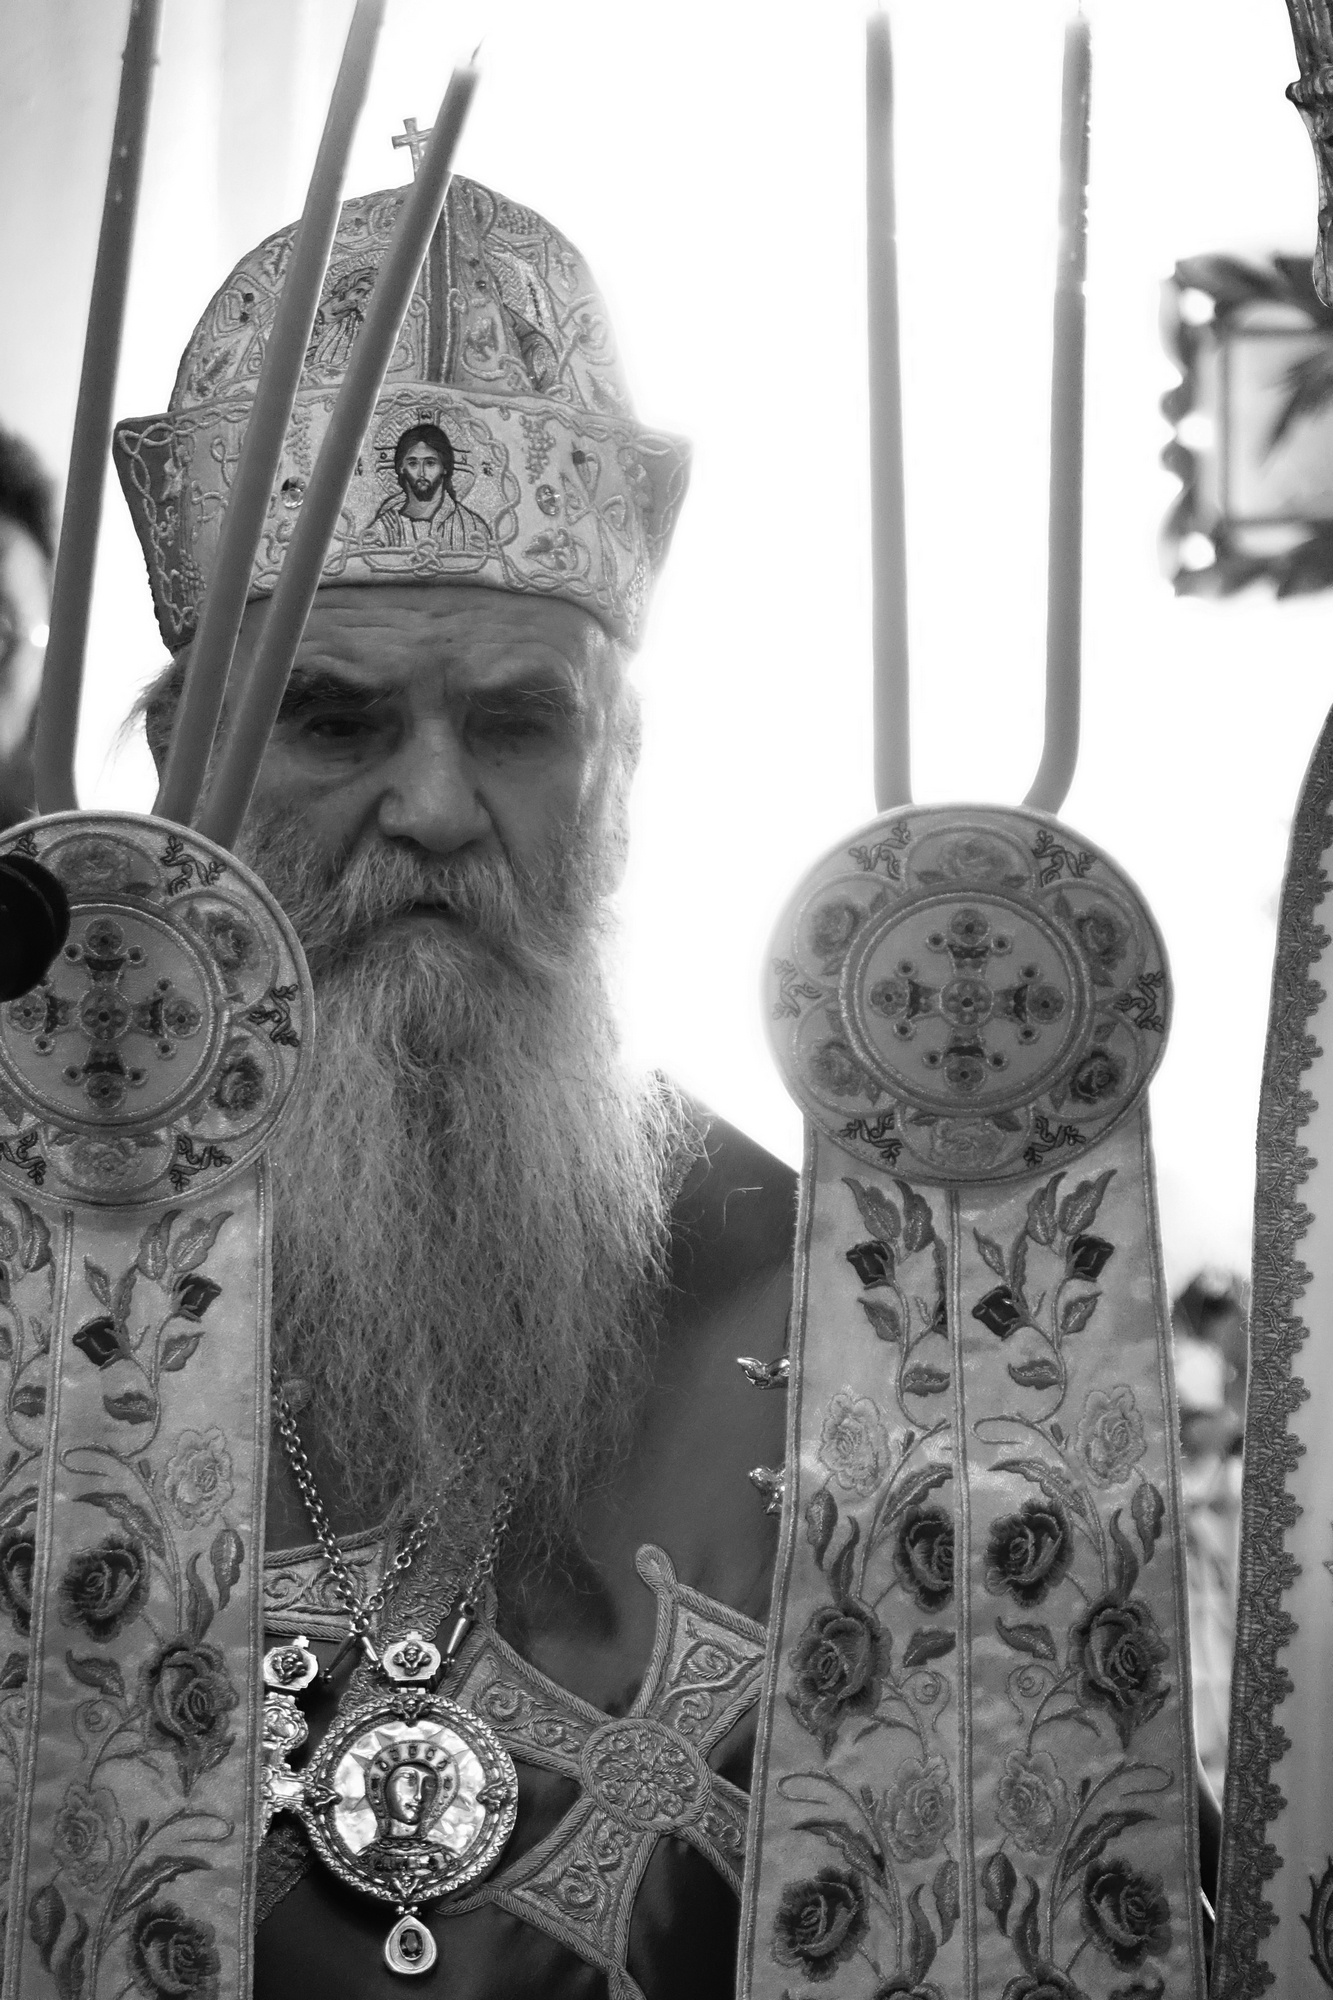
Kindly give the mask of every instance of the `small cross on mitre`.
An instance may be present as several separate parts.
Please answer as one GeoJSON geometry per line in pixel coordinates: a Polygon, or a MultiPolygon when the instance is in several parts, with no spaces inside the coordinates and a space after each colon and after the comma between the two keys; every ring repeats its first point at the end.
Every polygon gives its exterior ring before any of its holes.
{"type": "Polygon", "coordinates": [[[392,136],[392,144],[394,148],[406,147],[410,149],[414,179],[419,169],[420,162],[433,128],[418,131],[417,122],[413,116],[404,119],[404,132],[392,136]]]}

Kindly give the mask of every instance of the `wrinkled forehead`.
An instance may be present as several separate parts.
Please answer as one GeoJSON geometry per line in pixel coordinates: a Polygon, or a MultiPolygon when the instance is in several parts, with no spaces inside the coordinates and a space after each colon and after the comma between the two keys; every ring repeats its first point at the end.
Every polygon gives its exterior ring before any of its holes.
{"type": "MultiPolygon", "coordinates": [[[[468,585],[419,586],[324,588],[317,594],[297,658],[298,670],[329,669],[365,685],[386,684],[429,670],[471,681],[538,675],[590,696],[607,690],[620,665],[620,649],[593,616],[563,601],[468,585]]],[[[246,610],[247,637],[256,640],[269,611],[266,601],[246,610]]]]}

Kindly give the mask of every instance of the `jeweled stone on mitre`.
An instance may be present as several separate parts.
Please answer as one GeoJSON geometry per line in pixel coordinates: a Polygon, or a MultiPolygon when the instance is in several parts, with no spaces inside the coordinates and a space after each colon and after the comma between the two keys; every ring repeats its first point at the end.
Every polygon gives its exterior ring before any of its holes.
{"type": "MultiPolygon", "coordinates": [[[[614,635],[635,644],[688,480],[689,453],[683,440],[643,428],[632,413],[605,308],[579,252],[540,216],[465,178],[455,177],[407,314],[324,568],[325,582],[342,584],[458,580],[565,599],[593,613],[614,635]]],[[[160,630],[170,650],[187,644],[195,628],[294,235],[289,226],[242,259],[208,307],[187,346],[166,413],[117,425],[113,454],[149,570],[160,630]]],[[[358,328],[406,191],[394,189],[345,202],[251,581],[251,597],[271,595],[358,328]]]]}

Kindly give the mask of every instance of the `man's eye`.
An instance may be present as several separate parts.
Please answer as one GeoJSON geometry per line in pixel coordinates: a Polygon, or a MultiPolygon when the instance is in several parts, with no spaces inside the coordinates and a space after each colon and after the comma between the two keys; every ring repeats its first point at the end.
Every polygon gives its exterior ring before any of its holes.
{"type": "Polygon", "coordinates": [[[306,718],[301,726],[302,734],[321,743],[344,744],[365,739],[374,733],[376,725],[373,718],[362,713],[342,713],[332,712],[306,718]]]}
{"type": "Polygon", "coordinates": [[[559,711],[544,708],[494,712],[480,711],[473,717],[473,732],[484,740],[495,744],[512,746],[549,740],[560,733],[564,718],[559,711]]]}

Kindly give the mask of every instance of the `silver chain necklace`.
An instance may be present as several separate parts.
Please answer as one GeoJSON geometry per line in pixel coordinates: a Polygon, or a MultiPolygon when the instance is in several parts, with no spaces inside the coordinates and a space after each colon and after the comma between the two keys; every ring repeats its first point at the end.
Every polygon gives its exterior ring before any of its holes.
{"type": "MultiPolygon", "coordinates": [[[[434,1937],[417,1913],[421,1904],[476,1882],[496,1865],[514,1827],[518,1787],[514,1763],[486,1722],[439,1690],[477,1619],[476,1597],[492,1574],[515,1501],[508,1486],[502,1486],[487,1538],[460,1585],[443,1647],[416,1629],[384,1637],[378,1626],[397,1584],[439,1524],[443,1496],[427,1508],[393,1556],[377,1589],[363,1601],[333,1529],[277,1372],[273,1377],[273,1418],[333,1584],[350,1622],[347,1647],[358,1643],[381,1686],[337,1715],[309,1763],[298,1774],[286,1760],[309,1736],[296,1697],[322,1676],[305,1635],[264,1654],[263,1832],[279,1810],[298,1815],[317,1855],[344,1883],[393,1904],[399,1915],[384,1944],[384,1959],[393,1972],[413,1976],[430,1971],[438,1956],[434,1937]]],[[[472,1472],[478,1453],[472,1452],[455,1473],[455,1485],[472,1472]]]]}

